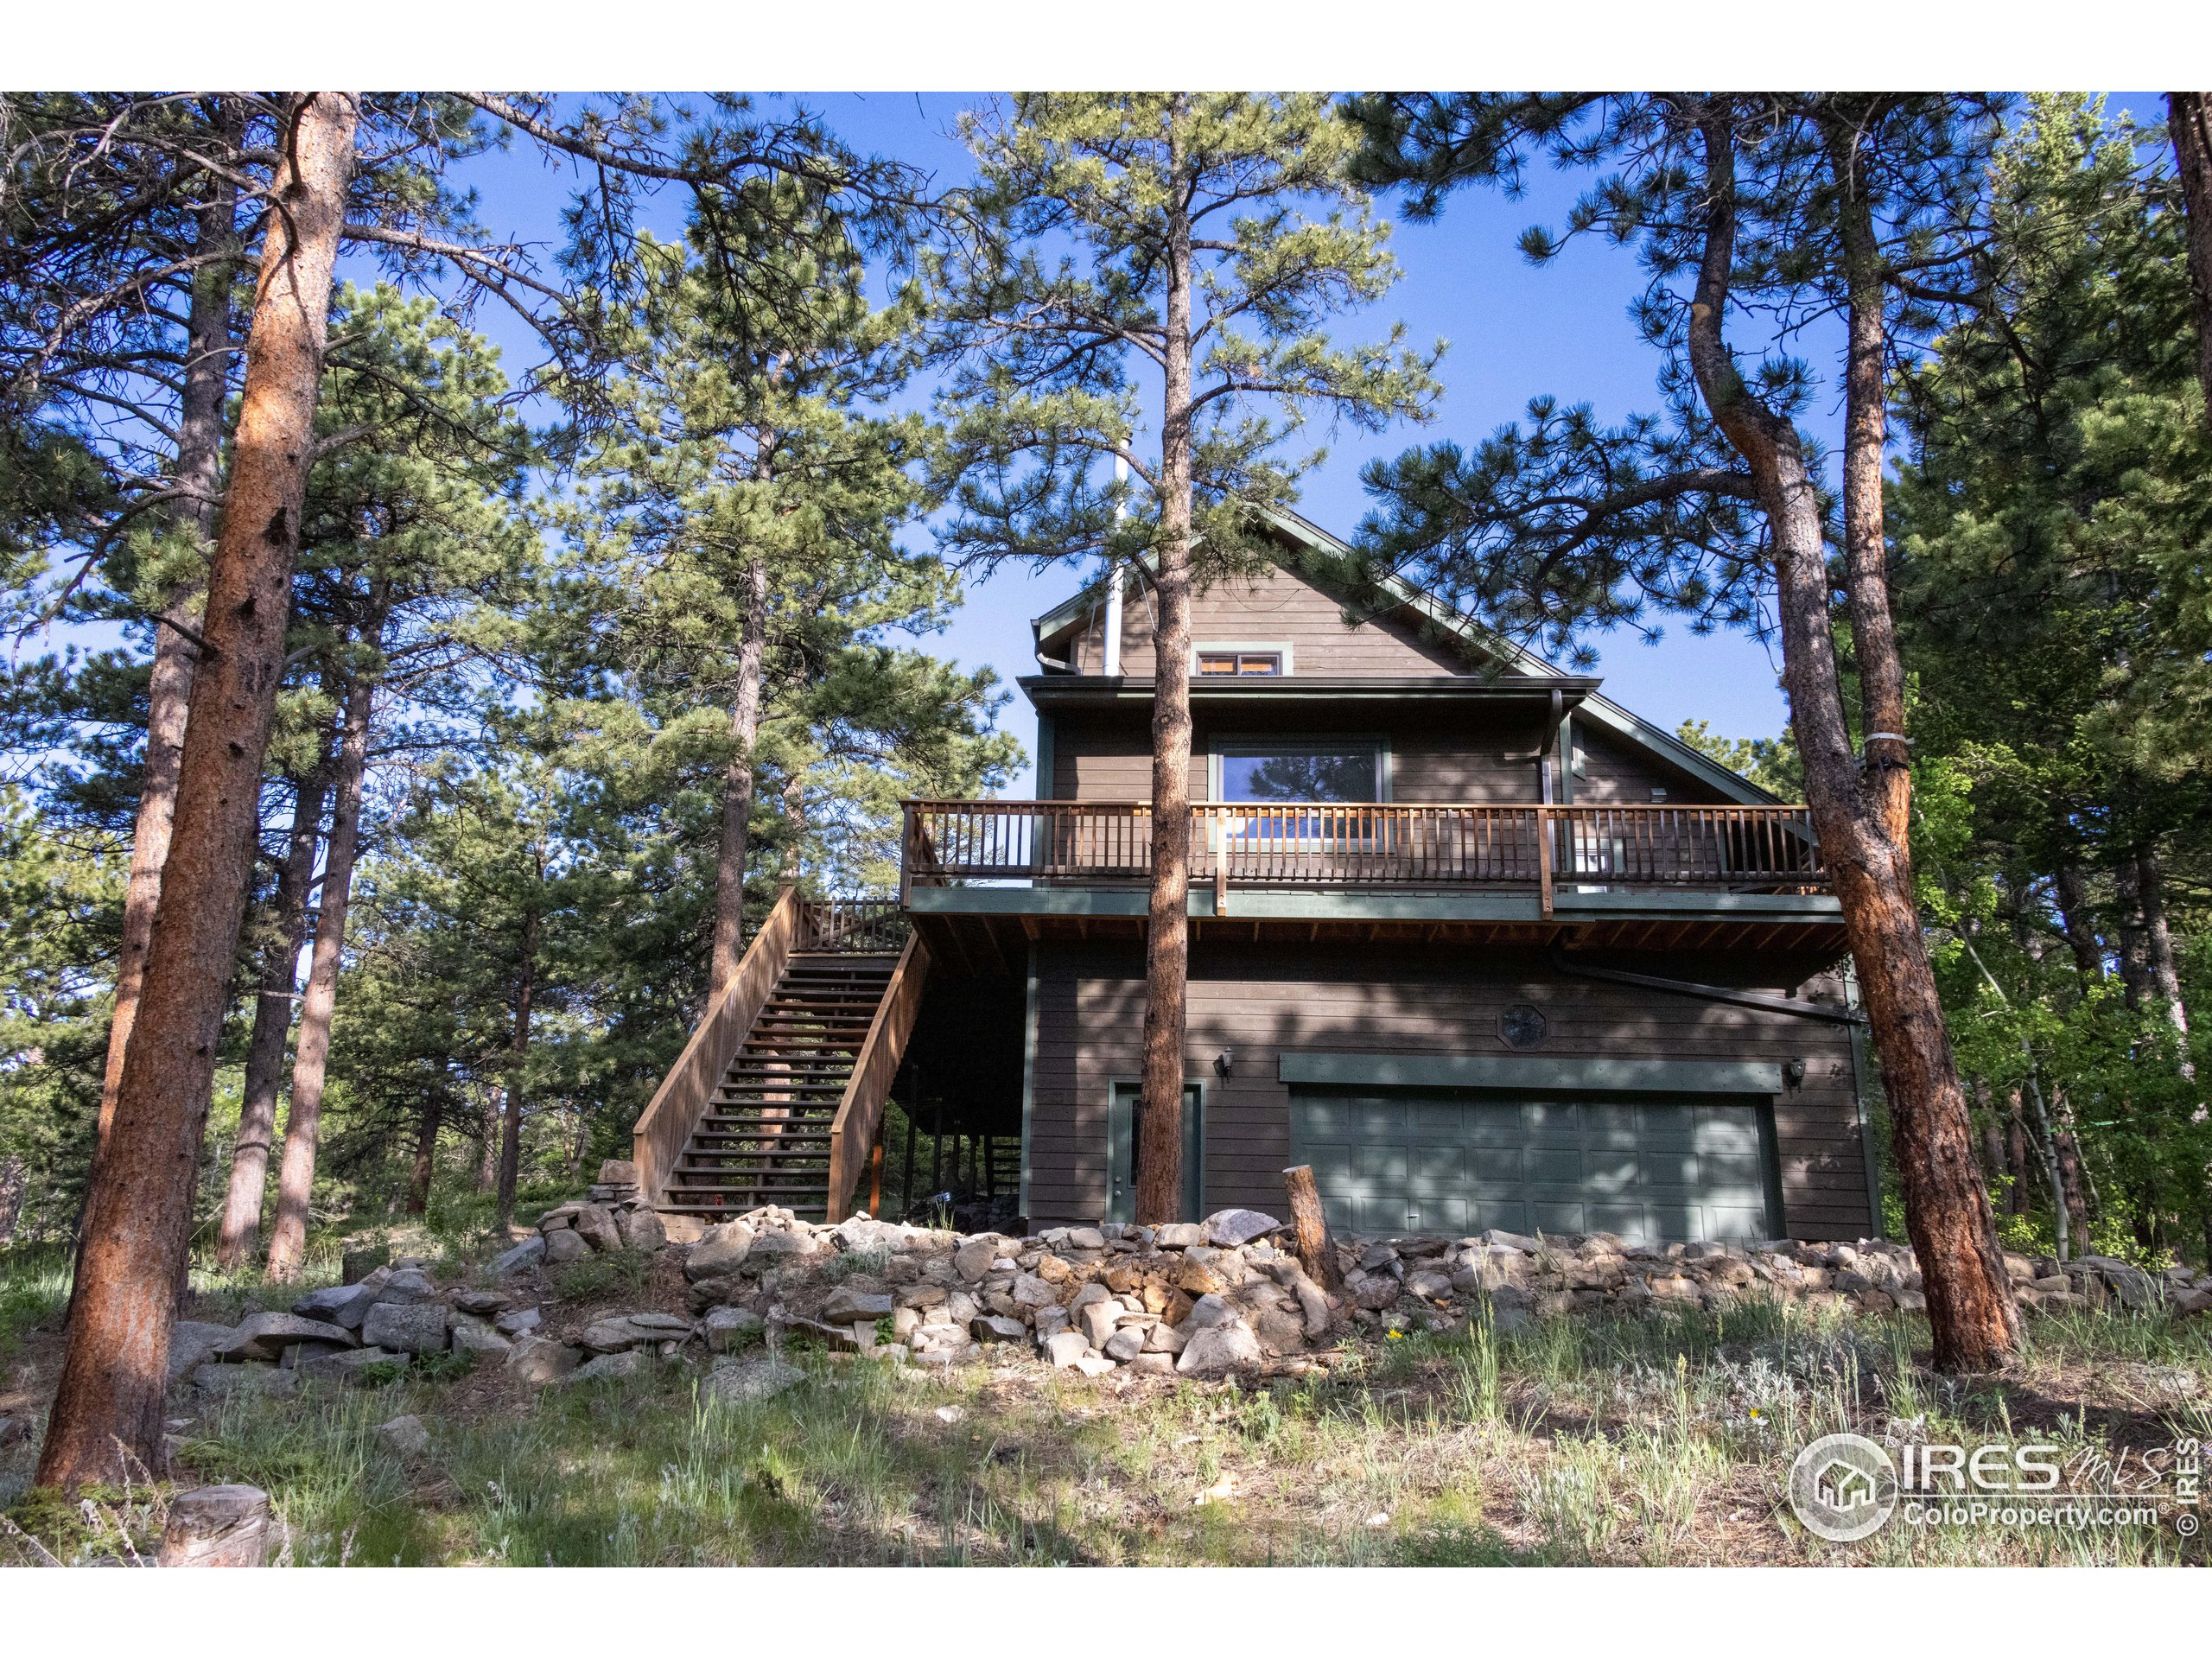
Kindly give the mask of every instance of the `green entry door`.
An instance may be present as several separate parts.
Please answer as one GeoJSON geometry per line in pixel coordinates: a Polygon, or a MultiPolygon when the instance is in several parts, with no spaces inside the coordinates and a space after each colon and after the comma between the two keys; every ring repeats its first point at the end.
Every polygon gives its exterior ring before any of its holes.
{"type": "MultiPolygon", "coordinates": [[[[1127,1223],[1135,1220],[1140,1152],[1135,1130],[1140,1085],[1133,1082],[1114,1083],[1109,1107],[1109,1210],[1104,1220],[1127,1223]]],[[[1178,1219],[1196,1220],[1203,1215],[1203,1086],[1193,1082],[1185,1085],[1182,1115],[1182,1209],[1178,1219]]]]}
{"type": "Polygon", "coordinates": [[[1295,1088],[1293,1092],[1294,1139],[1299,1160],[1311,1164],[1332,1227],[1382,1237],[1414,1233],[1465,1235],[1494,1227],[1521,1233],[1613,1232],[1633,1243],[1773,1237],[1780,1229],[1770,1116],[1764,1104],[1725,1097],[1619,1096],[1545,1101],[1438,1091],[1295,1088]]]}

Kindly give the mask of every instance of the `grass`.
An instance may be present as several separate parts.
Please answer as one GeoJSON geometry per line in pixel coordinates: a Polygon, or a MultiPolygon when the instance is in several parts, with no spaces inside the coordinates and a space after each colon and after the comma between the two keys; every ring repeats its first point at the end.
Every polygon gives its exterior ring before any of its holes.
{"type": "MultiPolygon", "coordinates": [[[[2107,1456],[2188,1434],[2212,1440],[2212,1344],[2207,1325],[2113,1313],[2034,1319],[2019,1364],[2003,1379],[1946,1380],[1924,1369],[1927,1329],[1917,1318],[1850,1320],[1750,1306],[1719,1316],[1694,1310],[1619,1321],[1553,1319],[1507,1333],[1478,1320],[1458,1333],[1419,1332],[1335,1356],[1329,1370],[1243,1387],[973,1367],[944,1374],[816,1352],[793,1354],[807,1380],[774,1399],[730,1405],[702,1395],[696,1370],[654,1363],[634,1379],[527,1392],[498,1370],[409,1376],[382,1386],[207,1403],[185,1434],[181,1457],[194,1481],[245,1480],[270,1490],[288,1527],[291,1564],[1542,1564],[2202,1562],[2206,1550],[2165,1529],[2025,1532],[1892,1524],[1856,1546],[1821,1544],[1789,1518],[1782,1486],[1796,1447],[1830,1430],[1904,1428],[1920,1440],[2048,1441],[2107,1456]],[[429,1454],[402,1460],[378,1441],[376,1425],[410,1411],[431,1429],[429,1454]]],[[[33,1493],[17,1502],[16,1522],[66,1554],[118,1554],[117,1537],[158,1511],[157,1497],[115,1495],[99,1526],[33,1493]]],[[[54,1305],[51,1279],[25,1270],[0,1280],[0,1310],[54,1305]]],[[[0,1466],[0,1502],[22,1493],[22,1446],[0,1466]]],[[[33,1547],[0,1535],[0,1555],[31,1559],[33,1547]]]]}

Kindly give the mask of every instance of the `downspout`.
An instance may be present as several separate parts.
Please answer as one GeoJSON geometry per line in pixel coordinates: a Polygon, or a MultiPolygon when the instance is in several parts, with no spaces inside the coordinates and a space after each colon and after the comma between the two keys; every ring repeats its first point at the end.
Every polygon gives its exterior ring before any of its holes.
{"type": "Polygon", "coordinates": [[[1838,1009],[1789,998],[1574,963],[1561,949],[1554,946],[1548,955],[1552,967],[1567,976],[1623,984],[1834,1024],[1864,1027],[1867,1016],[1855,1008],[1838,1009]]]}

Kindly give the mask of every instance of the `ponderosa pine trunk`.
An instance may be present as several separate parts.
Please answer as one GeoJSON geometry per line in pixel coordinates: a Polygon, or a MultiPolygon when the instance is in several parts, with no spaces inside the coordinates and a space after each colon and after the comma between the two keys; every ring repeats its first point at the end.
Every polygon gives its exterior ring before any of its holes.
{"type": "Polygon", "coordinates": [[[498,1181],[499,1150],[505,1115],[505,1084],[494,1083],[487,1092],[480,1126],[476,1185],[480,1193],[495,1193],[498,1181]]]}
{"type": "Polygon", "coordinates": [[[1138,1170],[1135,1216],[1141,1225],[1182,1220],[1182,1134],[1189,931],[1187,917],[1191,836],[1189,785],[1192,727],[1189,697],[1191,565],[1193,480],[1192,247],[1179,138],[1171,138],[1168,196],[1160,510],[1156,555],[1152,785],[1153,844],[1147,935],[1147,978],[1141,1090],[1135,1128],[1138,1170]]]}
{"type": "Polygon", "coordinates": [[[2061,863],[2054,878],[2057,908],[2063,929],[2078,972],[2086,986],[2105,978],[2103,951],[2091,918],[2085,874],[2078,864],[2061,863]]]}
{"type": "Polygon", "coordinates": [[[1938,1369],[1975,1372],[2002,1365],[2017,1338],[2018,1319],[1974,1151],[1971,1109],[1956,1073],[1911,886],[1907,850],[1889,834],[1890,795],[1866,788],[1842,704],[1817,486],[1793,422],[1763,402],[1743,379],[1724,338],[1736,237],[1734,140],[1726,110],[1707,106],[1698,118],[1706,160],[1704,244],[1687,337],[1691,364],[1703,400],[1753,476],[1769,524],[1792,723],[1805,766],[1808,804],[1838,899],[1881,1065],[1909,1231],[1922,1271],[1938,1369]]]}
{"type": "Polygon", "coordinates": [[[2187,1050],[2190,1025],[2164,904],[2164,882],[2162,861],[2155,844],[2147,842],[2136,849],[2137,896],[2143,923],[2145,968],[2152,1008],[2174,1032],[2181,1048],[2180,1071],[2184,1079],[2194,1083],[2196,1072],[2187,1050]]]}
{"type": "Polygon", "coordinates": [[[2204,394],[2204,413],[2208,425],[2212,425],[2212,92],[2170,92],[2170,134],[2175,150],[2186,223],[2187,259],[2198,338],[2200,377],[2204,394]]]}
{"type": "Polygon", "coordinates": [[[756,557],[749,565],[731,727],[731,756],[726,766],[717,871],[715,924],[710,961],[709,996],[715,999],[736,974],[744,950],[745,878],[749,853],[750,817],[756,789],[755,758],[760,713],[768,595],[768,574],[765,561],[756,557]]]}
{"type": "Polygon", "coordinates": [[[234,1269],[257,1252],[284,1060],[292,1023],[299,957],[308,927],[308,896],[312,887],[332,755],[326,753],[308,776],[299,779],[286,857],[279,874],[245,1069],[241,1110],[217,1251],[218,1266],[234,1269]]]}
{"type": "Polygon", "coordinates": [[[355,94],[296,94],[289,111],[260,266],[224,515],[213,559],[178,782],[171,846],[107,1142],[91,1184],[74,1308],[36,1481],[69,1491],[90,1482],[121,1483],[131,1466],[162,1471],[166,1370],[214,1068],[249,886],[267,742],[283,671],[290,586],[309,468],[333,275],[353,159],[355,94]]]}
{"type": "MultiPolygon", "coordinates": [[[[518,1178],[520,1135],[524,1090],[523,1071],[530,1046],[534,994],[536,990],[540,924],[535,909],[524,911],[520,943],[513,1032],[510,1046],[510,1066],[505,1088],[496,1194],[496,1225],[502,1232],[512,1224],[518,1178]]],[[[542,885],[546,869],[542,849],[537,854],[537,874],[542,885]]]]}
{"type": "Polygon", "coordinates": [[[2115,929],[2119,938],[2116,957],[2126,1005],[2132,1010],[2139,1010],[2152,1004],[2154,995],[2149,958],[2149,943],[2141,891],[2141,869],[2135,848],[2124,848],[2113,867],[2115,929]]]}
{"type": "Polygon", "coordinates": [[[435,1088],[426,1093],[417,1121],[416,1144],[405,1205],[407,1213],[418,1216],[426,1214],[435,1173],[436,1141],[442,1124],[445,1096],[435,1088]]]}
{"type": "Polygon", "coordinates": [[[2022,1090],[2016,1087],[2009,1091],[2005,1105],[2005,1166],[2012,1183],[2008,1197],[2008,1212],[2016,1217],[2026,1214],[2030,1207],[2031,1181],[2029,1143],[2022,1104],[2022,1090]]]}
{"type": "Polygon", "coordinates": [[[1859,677],[1865,789],[1880,813],[1886,838],[1901,858],[1909,861],[1911,812],[1910,755],[1905,739],[1905,678],[1897,643],[1890,594],[1884,493],[1886,442],[1886,291],[1866,176],[1868,161],[1866,133],[1840,118],[1828,128],[1829,163],[1840,198],[1840,238],[1847,295],[1845,444],[1843,458],[1844,556],[1847,601],[1859,677]]]}
{"type": "MultiPolygon", "coordinates": [[[[270,1236],[266,1276],[271,1282],[290,1282],[302,1270],[319,1146],[321,1111],[327,1080],[331,1033],[362,810],[376,676],[365,666],[354,673],[347,688],[334,791],[334,804],[308,982],[302,1002],[280,1166],[276,1217],[270,1236]]],[[[364,639],[372,646],[382,632],[382,583],[364,639]]]]}
{"type": "Polygon", "coordinates": [[[20,1154],[11,1153],[0,1157],[0,1249],[12,1244],[20,1222],[24,1193],[28,1185],[28,1163],[20,1154]]]}
{"type": "MultiPolygon", "coordinates": [[[[187,630],[198,631],[204,582],[195,575],[171,583],[160,600],[149,680],[146,746],[117,961],[115,997],[94,1147],[106,1141],[134,1024],[174,823],[175,800],[196,654],[187,630]]],[[[212,543],[220,498],[220,458],[232,340],[230,313],[238,243],[236,184],[211,175],[200,181],[209,198],[195,217],[193,256],[212,260],[194,269],[180,387],[173,523],[193,530],[203,543],[212,543]]],[[[235,143],[241,114],[237,100],[220,100],[222,135],[235,143]]]]}
{"type": "Polygon", "coordinates": [[[782,788],[781,804],[785,841],[779,864],[779,882],[783,885],[797,885],[802,873],[805,820],[805,762],[795,758],[782,788]]]}

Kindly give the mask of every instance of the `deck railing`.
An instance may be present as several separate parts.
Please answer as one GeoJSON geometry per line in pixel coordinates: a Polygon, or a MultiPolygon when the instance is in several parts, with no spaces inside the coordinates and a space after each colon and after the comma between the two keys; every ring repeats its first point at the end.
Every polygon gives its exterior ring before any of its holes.
{"type": "MultiPolygon", "coordinates": [[[[1224,894],[1230,887],[1537,891],[1548,914],[1557,885],[1781,892],[1822,891],[1827,887],[1807,809],[1801,806],[1382,804],[1193,803],[1190,879],[1224,894]]],[[[915,887],[987,881],[1047,885],[1141,885],[1149,876],[1154,815],[1148,803],[916,801],[906,804],[901,893],[915,887]]]]}
{"type": "Polygon", "coordinates": [[[798,934],[793,949],[807,952],[894,955],[901,951],[910,933],[910,923],[897,899],[801,900],[798,934]]]}

